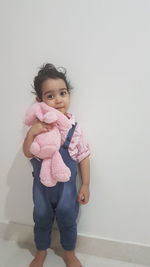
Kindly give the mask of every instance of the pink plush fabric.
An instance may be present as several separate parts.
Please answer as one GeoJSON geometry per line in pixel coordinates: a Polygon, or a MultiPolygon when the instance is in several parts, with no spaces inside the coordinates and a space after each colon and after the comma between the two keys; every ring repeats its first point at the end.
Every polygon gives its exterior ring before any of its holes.
{"type": "Polygon", "coordinates": [[[46,186],[50,187],[55,186],[57,182],[65,182],[69,180],[71,175],[70,170],[65,164],[59,152],[59,150],[61,143],[61,132],[68,132],[72,125],[70,121],[64,114],[42,102],[36,102],[29,108],[26,114],[25,119],[25,125],[31,126],[37,119],[43,122],[52,123],[53,127],[48,132],[39,134],[40,135],[36,136],[30,148],[30,152],[36,157],[43,159],[40,174],[41,183],[42,183],[46,186]]]}

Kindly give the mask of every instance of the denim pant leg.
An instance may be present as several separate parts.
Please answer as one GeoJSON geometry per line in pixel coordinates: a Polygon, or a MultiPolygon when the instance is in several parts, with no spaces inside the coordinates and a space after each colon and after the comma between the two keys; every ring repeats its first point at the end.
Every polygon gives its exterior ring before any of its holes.
{"type": "Polygon", "coordinates": [[[77,197],[76,190],[75,186],[70,182],[66,182],[68,183],[64,183],[64,188],[56,210],[56,218],[58,226],[60,233],[60,240],[62,247],[66,250],[74,250],[76,245],[77,235],[77,225],[76,220],[78,215],[79,205],[77,201],[77,197]]]}
{"type": "Polygon", "coordinates": [[[51,232],[52,226],[54,219],[54,212],[51,204],[49,200],[49,192],[48,188],[41,184],[40,181],[39,177],[35,177],[34,179],[33,188],[33,200],[34,204],[33,217],[35,223],[34,228],[34,238],[37,250],[45,250],[50,247],[51,239],[51,232]]]}

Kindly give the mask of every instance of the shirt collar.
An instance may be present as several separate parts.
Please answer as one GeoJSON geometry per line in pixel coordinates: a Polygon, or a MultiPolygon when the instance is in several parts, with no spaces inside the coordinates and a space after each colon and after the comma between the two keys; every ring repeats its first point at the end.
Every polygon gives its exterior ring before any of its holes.
{"type": "Polygon", "coordinates": [[[74,115],[70,114],[72,113],[68,113],[66,114],[70,121],[71,121],[72,125],[75,125],[75,121],[76,123],[74,115]]]}

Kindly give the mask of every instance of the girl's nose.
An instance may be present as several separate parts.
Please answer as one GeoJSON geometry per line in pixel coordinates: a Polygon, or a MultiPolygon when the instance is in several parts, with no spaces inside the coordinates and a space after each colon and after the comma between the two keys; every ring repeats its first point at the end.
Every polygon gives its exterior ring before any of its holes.
{"type": "Polygon", "coordinates": [[[62,99],[60,95],[57,95],[55,99],[56,104],[57,103],[61,103],[62,101],[62,99]]]}

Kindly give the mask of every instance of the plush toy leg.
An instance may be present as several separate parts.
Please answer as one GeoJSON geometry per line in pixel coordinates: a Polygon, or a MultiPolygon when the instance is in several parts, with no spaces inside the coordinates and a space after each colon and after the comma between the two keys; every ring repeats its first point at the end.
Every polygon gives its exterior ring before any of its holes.
{"type": "Polygon", "coordinates": [[[63,160],[59,152],[57,150],[56,153],[53,155],[51,163],[51,169],[53,178],[60,182],[64,182],[69,181],[71,174],[70,170],[65,164],[63,161],[63,160]]]}
{"type": "Polygon", "coordinates": [[[50,145],[43,145],[41,148],[40,152],[40,156],[39,157],[44,159],[47,158],[51,158],[54,153],[56,150],[56,146],[50,145]]]}
{"type": "Polygon", "coordinates": [[[52,187],[56,185],[57,181],[54,179],[53,178],[51,174],[50,165],[51,167],[51,159],[44,159],[42,162],[40,173],[40,177],[41,183],[48,187],[52,187]]]}

